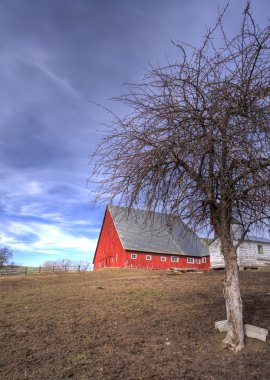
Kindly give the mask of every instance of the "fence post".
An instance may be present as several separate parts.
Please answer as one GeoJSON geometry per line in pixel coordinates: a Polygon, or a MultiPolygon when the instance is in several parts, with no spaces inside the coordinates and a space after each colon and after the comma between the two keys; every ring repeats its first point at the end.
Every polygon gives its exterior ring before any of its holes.
{"type": "Polygon", "coordinates": [[[39,267],[39,273],[41,273],[41,267],[39,267]]]}
{"type": "Polygon", "coordinates": [[[25,275],[27,275],[27,266],[25,269],[25,275]]]}
{"type": "Polygon", "coordinates": [[[80,272],[80,265],[78,265],[78,272],[80,272]]]}
{"type": "Polygon", "coordinates": [[[64,271],[66,272],[67,271],[66,264],[64,267],[64,271]]]}
{"type": "Polygon", "coordinates": [[[53,267],[53,273],[54,271],[54,265],[53,267]]]}

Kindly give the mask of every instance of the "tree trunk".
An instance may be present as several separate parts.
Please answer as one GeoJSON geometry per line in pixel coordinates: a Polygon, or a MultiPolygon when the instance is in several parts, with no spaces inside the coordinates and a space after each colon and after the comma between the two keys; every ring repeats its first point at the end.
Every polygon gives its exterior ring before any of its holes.
{"type": "Polygon", "coordinates": [[[224,257],[225,263],[224,293],[225,303],[226,301],[226,307],[228,326],[227,334],[224,340],[225,345],[231,350],[237,352],[244,348],[244,335],[243,326],[242,303],[240,289],[238,272],[237,255],[236,251],[232,243],[222,240],[221,244],[222,252],[224,257]]]}

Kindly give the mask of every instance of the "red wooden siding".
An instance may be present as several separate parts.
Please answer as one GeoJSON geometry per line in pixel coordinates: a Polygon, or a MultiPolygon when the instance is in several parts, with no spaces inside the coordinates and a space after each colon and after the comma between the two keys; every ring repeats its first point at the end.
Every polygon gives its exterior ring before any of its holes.
{"type": "Polygon", "coordinates": [[[155,253],[150,253],[134,251],[128,251],[127,260],[127,266],[129,267],[151,269],[168,269],[172,267],[177,268],[195,268],[205,270],[210,270],[210,256],[206,256],[205,259],[206,262],[204,264],[202,258],[195,257],[189,256],[174,256],[178,258],[178,263],[171,260],[172,255],[155,253]],[[188,263],[188,258],[194,259],[194,263],[188,263]],[[132,259],[131,256],[132,254],[136,254],[136,259],[132,259]],[[167,261],[161,261],[161,257],[165,257],[167,261]],[[146,259],[147,256],[151,256],[151,260],[146,259]],[[199,263],[195,262],[199,259],[199,263]]]}
{"type": "Polygon", "coordinates": [[[125,250],[124,250],[113,222],[112,218],[108,209],[106,209],[105,215],[97,247],[94,259],[94,269],[97,269],[107,267],[125,267],[126,254],[125,250]]]}
{"type": "Polygon", "coordinates": [[[123,247],[110,213],[108,209],[106,209],[105,215],[98,243],[94,259],[94,269],[98,269],[108,267],[125,267],[134,268],[157,269],[168,269],[172,267],[179,268],[195,268],[205,270],[210,270],[210,255],[204,258],[206,262],[203,264],[203,258],[188,256],[174,256],[178,258],[177,262],[171,260],[172,255],[166,254],[131,251],[126,251],[123,247]],[[193,259],[193,263],[188,263],[188,258],[193,259]],[[132,255],[136,255],[136,259],[132,259],[132,255]],[[167,258],[162,262],[161,257],[167,258]],[[147,260],[147,256],[151,256],[150,260],[147,260]]]}

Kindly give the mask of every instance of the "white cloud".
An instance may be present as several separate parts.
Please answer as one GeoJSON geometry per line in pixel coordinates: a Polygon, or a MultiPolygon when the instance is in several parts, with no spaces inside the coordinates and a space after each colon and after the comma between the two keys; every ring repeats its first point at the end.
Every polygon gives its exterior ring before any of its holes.
{"type": "Polygon", "coordinates": [[[17,211],[17,215],[18,214],[22,216],[39,216],[43,215],[44,211],[44,205],[43,205],[40,203],[28,203],[30,204],[25,204],[21,205],[17,211]]]}
{"type": "Polygon", "coordinates": [[[33,196],[39,195],[44,192],[43,191],[42,185],[36,181],[32,181],[26,184],[24,190],[28,195],[33,196]]]}
{"type": "Polygon", "coordinates": [[[7,225],[2,227],[1,244],[8,245],[14,250],[25,251],[30,252],[51,254],[54,255],[68,253],[66,254],[74,253],[74,258],[78,255],[82,254],[91,256],[91,254],[95,251],[97,240],[74,235],[67,232],[59,226],[32,222],[25,223],[12,221],[7,225]]]}

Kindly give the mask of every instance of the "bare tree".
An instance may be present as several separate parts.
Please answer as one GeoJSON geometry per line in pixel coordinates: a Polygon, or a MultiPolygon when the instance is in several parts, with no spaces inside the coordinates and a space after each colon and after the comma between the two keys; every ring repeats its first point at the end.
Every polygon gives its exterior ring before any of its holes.
{"type": "Polygon", "coordinates": [[[6,246],[0,248],[0,268],[4,267],[3,266],[8,264],[13,255],[13,252],[11,248],[6,246]]]}
{"type": "Polygon", "coordinates": [[[86,271],[90,269],[91,261],[87,260],[78,260],[80,261],[76,261],[75,264],[78,266],[79,265],[82,271],[86,271]]]}
{"type": "Polygon", "coordinates": [[[214,28],[208,32],[200,48],[177,44],[182,54],[181,62],[151,69],[140,84],[130,85],[128,93],[115,99],[130,107],[130,112],[126,117],[116,119],[92,156],[96,166],[92,174],[98,178],[97,199],[114,201],[127,206],[161,211],[173,216],[178,216],[196,231],[206,231],[219,237],[225,262],[224,293],[227,313],[228,331],[224,342],[229,349],[239,352],[244,346],[242,303],[239,285],[236,249],[250,229],[262,228],[269,224],[270,208],[269,178],[270,162],[270,82],[269,47],[270,27],[261,28],[254,21],[248,2],[244,11],[239,33],[230,39],[224,30],[222,22],[226,8],[214,28]],[[236,242],[232,225],[235,218],[241,225],[241,235],[236,242]],[[216,48],[217,36],[222,37],[224,47],[216,48]]]}
{"type": "Polygon", "coordinates": [[[52,260],[48,260],[44,262],[43,262],[42,266],[49,268],[56,267],[71,267],[73,265],[72,260],[68,259],[69,258],[65,258],[63,259],[52,260]]]}

